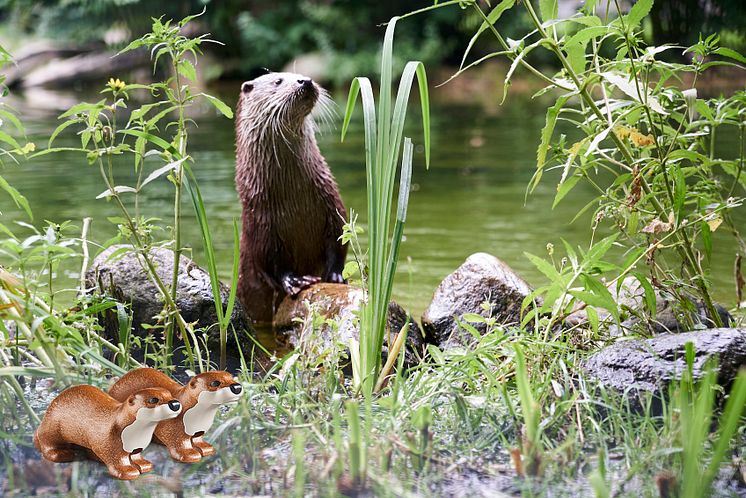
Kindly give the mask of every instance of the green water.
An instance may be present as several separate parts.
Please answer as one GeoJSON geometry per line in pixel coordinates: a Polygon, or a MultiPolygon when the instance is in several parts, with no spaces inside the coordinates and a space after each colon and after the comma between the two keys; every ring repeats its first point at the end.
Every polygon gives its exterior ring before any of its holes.
{"type": "MultiPolygon", "coordinates": [[[[425,170],[421,144],[417,146],[409,212],[394,298],[417,315],[426,307],[439,282],[473,252],[484,251],[503,259],[533,285],[541,284],[544,280],[522,253],[545,255],[548,241],[560,248],[562,237],[575,245],[587,245],[591,235],[588,215],[571,225],[574,214],[592,198],[592,192],[581,184],[553,211],[550,206],[555,192],[556,176],[549,174],[524,204],[525,189],[535,166],[535,151],[546,102],[533,102],[527,97],[515,96],[504,105],[472,105],[450,102],[435,91],[432,108],[433,126],[432,164],[429,172],[425,170]]],[[[113,204],[94,198],[105,189],[96,167],[90,167],[81,155],[59,154],[39,157],[18,167],[7,165],[2,175],[28,197],[37,222],[73,220],[79,225],[85,216],[93,217],[91,240],[101,244],[116,232],[106,217],[119,215],[113,204]]],[[[191,130],[189,147],[206,204],[224,280],[230,278],[233,219],[241,215],[234,185],[234,133],[232,121],[215,114],[212,108],[196,108],[193,117],[199,127],[191,130]]],[[[364,222],[365,186],[362,127],[359,119],[353,122],[346,142],[339,142],[339,128],[322,130],[318,141],[337,179],[345,204],[359,212],[364,222]]],[[[58,123],[56,117],[69,104],[101,97],[80,92],[19,95],[13,103],[27,126],[29,138],[42,148],[58,123]]],[[[727,236],[717,232],[712,264],[712,276],[716,298],[728,306],[735,304],[732,270],[736,247],[727,236]]],[[[164,218],[164,224],[170,224],[173,187],[164,178],[147,186],[144,196],[145,214],[164,218]]],[[[201,241],[190,203],[185,202],[185,242],[195,248],[195,260],[201,261],[201,241]]],[[[134,185],[130,162],[116,164],[117,185],[134,185]]],[[[0,203],[4,220],[23,220],[22,215],[3,194],[0,203]]],[[[417,145],[423,143],[414,108],[406,130],[417,145]]],[[[233,106],[235,93],[231,85],[212,90],[233,106]]],[[[58,274],[59,285],[74,285],[75,268],[58,274]]],[[[65,132],[55,146],[76,146],[74,133],[65,132]]],[[[721,137],[725,147],[734,146],[735,137],[721,137]]],[[[345,95],[337,95],[337,101],[343,105],[345,95]]]]}

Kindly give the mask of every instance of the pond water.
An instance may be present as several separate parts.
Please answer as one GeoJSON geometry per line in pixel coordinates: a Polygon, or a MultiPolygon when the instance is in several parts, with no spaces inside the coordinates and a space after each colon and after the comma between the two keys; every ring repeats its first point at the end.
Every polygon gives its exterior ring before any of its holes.
{"type": "MultiPolygon", "coordinates": [[[[409,213],[393,297],[417,316],[424,310],[440,280],[476,251],[489,252],[508,263],[534,285],[541,284],[544,279],[522,253],[545,255],[548,241],[560,248],[562,237],[574,245],[587,245],[591,236],[589,215],[569,224],[576,212],[587,203],[593,193],[580,183],[556,209],[550,209],[556,186],[556,175],[548,174],[533,194],[525,198],[526,186],[535,168],[535,151],[547,104],[516,93],[501,107],[494,101],[486,104],[453,102],[437,88],[432,94],[432,162],[429,172],[425,170],[417,108],[409,116],[406,134],[417,144],[409,213]]],[[[96,167],[90,167],[82,156],[73,154],[44,155],[17,167],[6,167],[2,175],[28,197],[38,225],[44,220],[62,221],[69,219],[80,225],[83,217],[93,216],[91,240],[101,244],[116,232],[106,217],[119,215],[114,205],[95,197],[105,189],[96,167]]],[[[206,204],[224,280],[230,279],[233,219],[240,217],[240,207],[234,188],[234,133],[232,121],[216,114],[211,107],[196,108],[193,117],[199,126],[191,131],[189,147],[206,204]]],[[[358,115],[344,144],[339,141],[339,121],[335,129],[323,129],[318,141],[337,179],[345,204],[365,217],[365,177],[362,123],[358,115]]],[[[75,102],[101,98],[92,92],[52,93],[38,91],[16,96],[15,107],[20,110],[31,140],[41,149],[58,122],[57,115],[75,102]]],[[[716,298],[729,307],[735,304],[732,270],[736,247],[727,236],[717,232],[712,263],[712,276],[716,298]]],[[[169,220],[172,207],[172,185],[163,179],[147,186],[144,198],[145,214],[169,220]]],[[[201,262],[201,240],[190,204],[185,202],[185,241],[195,249],[194,258],[201,262]]],[[[120,163],[116,167],[117,184],[134,184],[131,163],[120,163]]],[[[0,199],[4,219],[25,219],[4,194],[0,199]]],[[[238,83],[210,89],[234,106],[238,83]]],[[[77,138],[70,132],[64,132],[55,146],[75,146],[77,138]]],[[[723,146],[735,149],[735,136],[722,136],[723,146]]],[[[75,268],[58,278],[72,286],[75,268]]],[[[334,97],[341,107],[347,95],[339,94],[334,97]]]]}

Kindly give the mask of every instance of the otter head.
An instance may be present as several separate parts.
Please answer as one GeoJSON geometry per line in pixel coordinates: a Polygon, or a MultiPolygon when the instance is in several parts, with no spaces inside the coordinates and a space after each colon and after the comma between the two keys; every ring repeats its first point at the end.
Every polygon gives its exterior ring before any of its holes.
{"type": "Polygon", "coordinates": [[[181,411],[181,405],[168,390],[161,388],[148,388],[139,391],[132,395],[126,400],[125,405],[131,408],[136,414],[136,420],[149,421],[158,421],[165,420],[177,417],[181,411]]]}
{"type": "Polygon", "coordinates": [[[224,371],[212,371],[196,375],[188,383],[189,389],[197,398],[199,403],[204,403],[213,405],[217,405],[238,400],[242,393],[242,386],[235,379],[232,375],[224,371]]]}
{"type": "Polygon", "coordinates": [[[326,101],[330,100],[325,91],[310,78],[299,74],[282,72],[267,74],[243,83],[241,88],[239,117],[250,121],[258,119],[261,123],[266,123],[270,120],[278,126],[282,126],[286,130],[296,131],[300,129],[318,101],[326,101]]]}

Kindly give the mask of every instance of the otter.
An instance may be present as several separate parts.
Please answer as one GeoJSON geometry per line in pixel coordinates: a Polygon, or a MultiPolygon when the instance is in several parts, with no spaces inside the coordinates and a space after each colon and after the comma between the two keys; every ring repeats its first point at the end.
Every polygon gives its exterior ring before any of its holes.
{"type": "Polygon", "coordinates": [[[308,77],[291,73],[270,73],[242,84],[236,112],[236,186],[243,208],[238,293],[240,299],[254,323],[271,323],[275,310],[285,295],[296,296],[304,289],[320,281],[342,283],[342,274],[348,248],[339,241],[347,215],[333,176],[316,143],[314,121],[310,114],[318,102],[325,111],[331,101],[326,92],[308,77]]]}
{"type": "Polygon", "coordinates": [[[105,464],[113,477],[126,480],[134,479],[153,468],[152,463],[142,457],[141,453],[149,444],[158,423],[178,416],[181,411],[181,405],[166,389],[154,387],[138,390],[120,402],[94,386],[80,385],[63,390],[51,403],[33,437],[34,444],[45,459],[54,462],[69,462],[76,459],[78,449],[86,450],[87,456],[105,464]]]}
{"type": "Polygon", "coordinates": [[[207,456],[215,453],[215,448],[201,438],[211,426],[218,409],[222,404],[237,401],[242,393],[242,385],[236,382],[232,375],[224,371],[212,371],[199,374],[191,378],[187,385],[182,385],[165,374],[157,370],[149,368],[139,368],[126,373],[110,388],[109,393],[113,398],[121,401],[127,399],[132,393],[148,387],[156,387],[168,390],[175,399],[179,401],[182,407],[181,415],[161,423],[155,429],[154,440],[166,446],[172,458],[181,462],[196,462],[207,456]]]}

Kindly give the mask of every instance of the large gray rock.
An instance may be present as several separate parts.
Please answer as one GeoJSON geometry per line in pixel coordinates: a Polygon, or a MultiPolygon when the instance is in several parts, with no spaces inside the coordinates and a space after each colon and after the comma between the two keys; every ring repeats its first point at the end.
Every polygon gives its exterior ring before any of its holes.
{"type": "Polygon", "coordinates": [[[685,347],[688,342],[693,342],[695,353],[693,373],[696,380],[704,375],[704,365],[711,357],[717,357],[719,382],[724,385],[730,383],[735,377],[739,369],[746,366],[746,329],[718,328],[674,334],[664,334],[649,339],[621,340],[599,351],[586,360],[583,367],[589,376],[604,386],[620,392],[630,392],[633,405],[638,394],[645,392],[663,395],[671,382],[679,380],[686,367],[685,347]]]}
{"type": "MultiPolygon", "coordinates": [[[[148,273],[140,257],[126,246],[117,245],[108,248],[96,257],[86,275],[87,288],[98,288],[104,293],[124,303],[130,304],[133,317],[133,333],[142,336],[148,334],[143,324],[152,325],[156,323],[155,317],[161,312],[164,306],[162,296],[148,273]]],[[[209,274],[187,257],[182,256],[180,261],[176,303],[185,321],[189,323],[195,323],[195,329],[208,328],[208,342],[211,347],[219,345],[219,330],[216,325],[217,319],[209,274]]],[[[173,253],[170,249],[154,248],[149,252],[160,278],[168,287],[171,283],[173,268],[173,253]]],[[[230,321],[240,340],[247,332],[254,334],[247,316],[240,303],[236,302],[230,321]]],[[[107,335],[114,338],[118,336],[117,325],[107,320],[105,326],[107,335]]],[[[221,283],[221,300],[225,309],[230,289],[221,283]]],[[[229,344],[235,346],[232,332],[229,327],[229,344]]],[[[247,344],[252,342],[246,338],[247,344]]]]}
{"type": "MultiPolygon", "coordinates": [[[[344,284],[320,283],[303,290],[297,297],[286,297],[276,311],[273,324],[276,334],[287,339],[293,347],[302,349],[313,341],[319,350],[327,350],[341,344],[346,347],[351,339],[359,340],[359,332],[358,317],[360,304],[364,297],[364,291],[360,288],[344,284]],[[308,328],[309,320],[313,319],[312,312],[320,319],[313,322],[313,328],[308,328]],[[313,331],[312,338],[304,333],[305,329],[313,331]]],[[[423,355],[425,344],[420,327],[413,318],[408,316],[404,309],[392,300],[388,306],[387,328],[382,351],[383,362],[387,360],[389,349],[389,337],[393,341],[409,317],[410,325],[407,337],[405,353],[405,366],[409,367],[418,364],[423,355]]]]}
{"type": "MultiPolygon", "coordinates": [[[[495,257],[485,253],[475,253],[467,258],[461,266],[443,280],[435,292],[432,300],[422,317],[422,324],[426,339],[430,342],[443,346],[466,344],[471,340],[471,335],[459,327],[456,320],[467,313],[475,313],[487,318],[495,318],[498,324],[519,324],[521,319],[521,306],[524,298],[532,292],[531,287],[507,265],[495,257]],[[481,305],[485,302],[493,303],[491,309],[486,310],[481,305]]],[[[486,324],[473,324],[483,334],[486,330],[486,324]]]]}

